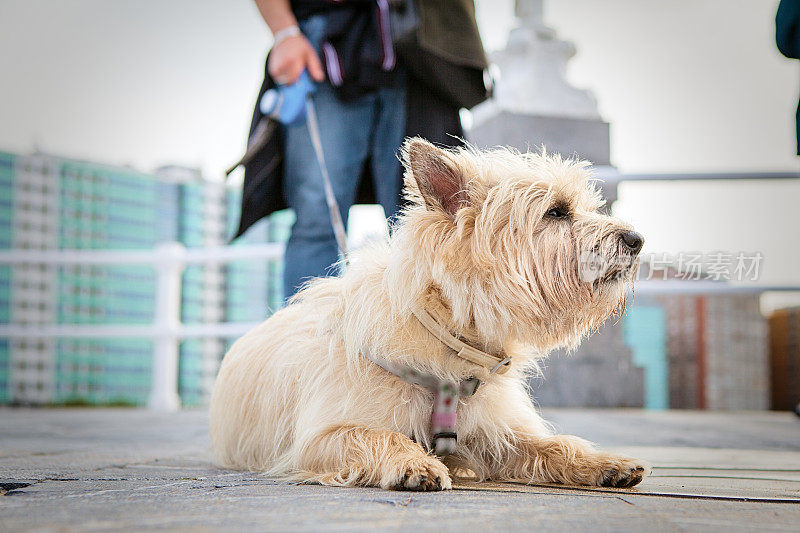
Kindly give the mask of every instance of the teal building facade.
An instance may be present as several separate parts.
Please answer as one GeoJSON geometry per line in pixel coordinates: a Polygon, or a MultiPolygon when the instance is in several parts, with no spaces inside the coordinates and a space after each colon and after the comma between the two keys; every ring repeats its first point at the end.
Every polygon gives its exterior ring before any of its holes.
{"type": "MultiPolygon", "coordinates": [[[[20,155],[0,151],[0,249],[40,250],[63,249],[124,250],[149,249],[164,241],[178,241],[191,248],[226,244],[237,216],[240,190],[205,180],[194,170],[169,166],[148,174],[131,169],[44,155],[20,155]]],[[[18,339],[0,338],[0,403],[37,404],[144,405],[149,395],[153,345],[150,339],[92,339],[72,338],[18,339]]],[[[154,315],[155,272],[149,265],[113,266],[16,266],[0,265],[0,324],[40,325],[53,324],[152,324],[154,315]]],[[[281,304],[280,265],[260,260],[244,260],[228,265],[191,265],[185,269],[182,284],[182,321],[187,324],[261,321],[281,304]]],[[[206,402],[220,361],[230,339],[189,339],[180,343],[179,390],[184,405],[201,405],[206,402]]],[[[273,223],[264,220],[241,239],[243,245],[285,238],[287,213],[275,214],[273,223]]]]}

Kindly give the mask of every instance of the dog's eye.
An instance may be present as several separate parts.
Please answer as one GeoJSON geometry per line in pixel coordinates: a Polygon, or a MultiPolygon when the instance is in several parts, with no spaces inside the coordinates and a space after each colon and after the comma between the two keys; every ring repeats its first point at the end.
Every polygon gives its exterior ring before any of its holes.
{"type": "Polygon", "coordinates": [[[568,217],[568,213],[563,209],[559,207],[554,207],[547,211],[546,216],[550,218],[558,219],[562,219],[568,217]]]}

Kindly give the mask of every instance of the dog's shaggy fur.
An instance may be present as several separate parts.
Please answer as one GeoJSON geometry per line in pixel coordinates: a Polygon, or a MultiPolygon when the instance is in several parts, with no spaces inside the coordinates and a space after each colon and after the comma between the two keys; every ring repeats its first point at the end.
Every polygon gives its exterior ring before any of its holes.
{"type": "Polygon", "coordinates": [[[367,485],[418,490],[449,489],[454,473],[495,480],[631,487],[643,479],[648,467],[638,460],[599,451],[581,438],[554,434],[535,409],[525,385],[526,372],[536,369],[537,359],[556,347],[577,347],[582,336],[595,330],[607,317],[624,309],[626,289],[638,264],[637,249],[626,247],[619,236],[631,226],[599,212],[603,202],[589,178],[588,163],[503,149],[482,152],[471,149],[445,151],[417,138],[404,144],[406,194],[410,201],[388,243],[352,254],[352,264],[341,277],[313,280],[284,308],[236,342],[224,358],[212,396],[210,413],[212,446],[220,465],[334,485],[367,485]],[[474,376],[483,381],[476,394],[458,403],[457,450],[442,462],[422,447],[430,441],[432,392],[401,380],[362,356],[363,349],[383,359],[409,365],[421,371],[456,381],[474,376]],[[509,371],[499,376],[454,355],[411,314],[416,307],[427,308],[464,340],[491,353],[503,352],[514,357],[509,371]],[[613,264],[599,279],[584,282],[579,271],[580,254],[588,250],[613,264]]]}

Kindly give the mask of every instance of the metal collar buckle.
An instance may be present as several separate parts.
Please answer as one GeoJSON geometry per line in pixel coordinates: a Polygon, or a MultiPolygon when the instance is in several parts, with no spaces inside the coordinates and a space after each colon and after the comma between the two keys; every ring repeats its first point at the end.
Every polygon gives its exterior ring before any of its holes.
{"type": "Polygon", "coordinates": [[[506,365],[510,365],[512,358],[510,357],[506,357],[506,358],[500,361],[496,366],[491,369],[489,373],[491,374],[495,374],[500,368],[506,365]]]}

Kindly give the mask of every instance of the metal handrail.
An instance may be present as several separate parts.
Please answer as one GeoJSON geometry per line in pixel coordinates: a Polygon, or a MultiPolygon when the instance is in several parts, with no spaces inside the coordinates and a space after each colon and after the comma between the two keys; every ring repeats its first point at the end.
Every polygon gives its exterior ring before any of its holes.
{"type": "Polygon", "coordinates": [[[705,181],[728,180],[753,180],[757,181],[768,180],[789,180],[800,179],[800,172],[779,171],[771,172],[704,172],[686,173],[673,172],[661,173],[621,173],[610,167],[595,167],[594,176],[599,179],[611,182],[634,181],[705,181]]]}
{"type": "Polygon", "coordinates": [[[180,261],[186,264],[207,264],[222,263],[244,259],[256,259],[279,260],[283,255],[283,243],[270,243],[241,246],[222,246],[199,248],[186,248],[179,243],[167,242],[150,249],[138,250],[120,250],[106,249],[102,250],[60,249],[38,250],[24,249],[0,250],[0,264],[15,265],[33,264],[66,265],[80,265],[84,264],[101,265],[124,265],[135,264],[156,265],[165,253],[175,253],[179,255],[180,261]]]}
{"type": "Polygon", "coordinates": [[[195,338],[231,338],[240,336],[259,324],[258,322],[220,322],[218,323],[183,324],[176,329],[161,328],[154,325],[96,324],[0,324],[0,338],[20,339],[37,338],[136,338],[146,337],[155,338],[167,335],[173,335],[182,339],[195,338]]]}
{"type": "Polygon", "coordinates": [[[634,288],[635,294],[695,294],[699,295],[718,294],[760,294],[766,292],[800,292],[800,285],[772,285],[746,284],[732,284],[727,282],[702,280],[649,280],[635,281],[634,288]]]}

